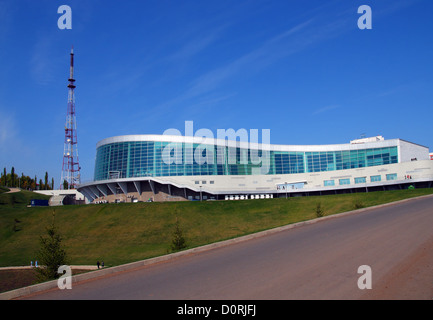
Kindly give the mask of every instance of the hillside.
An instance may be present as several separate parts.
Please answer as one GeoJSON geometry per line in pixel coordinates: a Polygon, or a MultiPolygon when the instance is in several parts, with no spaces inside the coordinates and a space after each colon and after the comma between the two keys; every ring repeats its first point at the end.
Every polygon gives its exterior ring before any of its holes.
{"type": "Polygon", "coordinates": [[[32,199],[48,199],[51,197],[48,196],[29,191],[23,190],[19,192],[8,193],[10,189],[4,187],[0,187],[0,209],[2,206],[11,207],[25,207],[29,204],[32,199]]]}
{"type": "Polygon", "coordinates": [[[45,228],[52,223],[55,213],[55,223],[61,235],[72,265],[94,265],[97,260],[104,261],[106,266],[118,265],[151,257],[166,254],[169,250],[175,223],[177,217],[189,248],[243,235],[316,217],[316,206],[320,202],[325,214],[328,215],[352,210],[356,207],[364,207],[432,193],[433,189],[422,189],[323,196],[257,200],[189,202],[143,203],[131,203],[28,208],[26,203],[37,194],[22,191],[15,194],[0,193],[0,266],[29,265],[39,247],[39,237],[45,234],[45,228]]]}

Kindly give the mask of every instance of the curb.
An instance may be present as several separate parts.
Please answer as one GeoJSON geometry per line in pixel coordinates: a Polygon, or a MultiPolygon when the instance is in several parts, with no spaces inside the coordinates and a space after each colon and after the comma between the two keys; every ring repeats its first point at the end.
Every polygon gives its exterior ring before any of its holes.
{"type": "MultiPolygon", "coordinates": [[[[273,234],[303,226],[312,224],[323,221],[350,215],[380,208],[399,204],[411,201],[432,197],[433,194],[410,198],[388,203],[370,207],[344,212],[291,224],[239,237],[221,241],[206,245],[178,252],[157,257],[143,260],[113,267],[107,267],[91,272],[84,273],[72,276],[72,284],[89,280],[93,280],[102,277],[125,271],[129,271],[138,268],[172,260],[186,255],[199,253],[254,239],[273,234]]],[[[47,290],[57,288],[57,280],[53,280],[47,282],[0,293],[0,300],[10,300],[47,290]]]]}

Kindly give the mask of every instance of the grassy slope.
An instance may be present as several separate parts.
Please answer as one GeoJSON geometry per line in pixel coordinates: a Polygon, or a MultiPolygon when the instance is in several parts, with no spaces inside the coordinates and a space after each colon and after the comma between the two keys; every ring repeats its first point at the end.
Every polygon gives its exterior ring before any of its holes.
{"type": "Polygon", "coordinates": [[[4,187],[0,187],[0,209],[2,206],[13,207],[24,207],[29,204],[31,199],[48,199],[51,197],[48,196],[24,190],[20,191],[21,192],[7,193],[9,189],[4,187]]]}
{"type": "MultiPolygon", "coordinates": [[[[356,201],[368,206],[394,201],[410,197],[433,193],[433,189],[408,190],[297,198],[233,201],[187,202],[155,203],[113,204],[52,207],[26,208],[25,203],[0,205],[0,266],[29,265],[39,247],[39,237],[45,233],[45,229],[52,221],[54,211],[56,224],[64,240],[65,247],[73,265],[86,264],[95,264],[97,260],[103,260],[107,266],[122,264],[168,253],[177,214],[189,248],[209,243],[300,221],[315,218],[316,203],[321,202],[326,215],[352,210],[356,201]],[[22,222],[17,223],[18,231],[14,231],[15,218],[22,222]]],[[[0,201],[6,202],[2,197],[7,194],[0,194],[0,201]]],[[[24,194],[25,200],[33,195],[24,194]]]]}
{"type": "Polygon", "coordinates": [[[10,189],[2,186],[0,186],[0,194],[3,193],[10,191],[10,189]]]}

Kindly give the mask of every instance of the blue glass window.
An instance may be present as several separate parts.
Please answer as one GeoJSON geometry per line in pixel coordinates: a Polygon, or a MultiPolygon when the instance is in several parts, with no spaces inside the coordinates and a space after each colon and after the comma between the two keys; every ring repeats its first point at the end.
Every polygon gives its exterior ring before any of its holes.
{"type": "Polygon", "coordinates": [[[371,176],[370,179],[371,182],[376,182],[381,181],[381,176],[379,175],[374,175],[376,176],[371,176]]]}
{"type": "Polygon", "coordinates": [[[386,176],[386,180],[397,180],[397,174],[395,173],[391,174],[387,174],[386,176]]]}
{"type": "MultiPolygon", "coordinates": [[[[128,142],[117,142],[100,146],[97,150],[95,163],[94,180],[101,180],[110,179],[114,173],[120,178],[155,176],[227,175],[253,175],[261,164],[253,163],[252,156],[263,157],[266,153],[245,149],[222,146],[162,142],[144,141],[130,141],[128,142]],[[163,152],[169,144],[174,148],[169,153],[172,163],[164,163],[163,152]],[[195,150],[206,160],[199,164],[194,160],[195,150]]],[[[387,148],[318,152],[309,152],[269,151],[269,175],[294,174],[299,173],[331,171],[389,164],[398,162],[398,152],[397,147],[387,147],[387,148]]],[[[393,180],[393,175],[388,178],[393,180]]]]}
{"type": "Polygon", "coordinates": [[[339,179],[339,185],[349,185],[350,183],[350,179],[348,178],[344,178],[346,179],[339,179]]]}
{"type": "Polygon", "coordinates": [[[356,185],[357,184],[362,183],[366,183],[366,177],[358,177],[354,179],[356,185]]]}
{"type": "Polygon", "coordinates": [[[335,181],[333,180],[325,180],[324,182],[324,186],[333,186],[335,185],[335,181]]]}

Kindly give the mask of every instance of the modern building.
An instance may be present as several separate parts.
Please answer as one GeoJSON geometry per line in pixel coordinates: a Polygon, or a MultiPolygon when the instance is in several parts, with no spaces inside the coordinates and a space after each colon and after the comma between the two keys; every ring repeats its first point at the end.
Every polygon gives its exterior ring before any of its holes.
{"type": "Polygon", "coordinates": [[[386,140],[381,136],[350,141],[346,144],[324,145],[282,145],[262,144],[214,139],[205,140],[201,137],[158,135],[127,135],[108,138],[97,143],[94,177],[93,181],[81,184],[77,189],[92,203],[110,202],[204,200],[257,199],[339,193],[364,192],[407,188],[411,186],[417,187],[433,187],[433,161],[430,160],[429,148],[400,139],[386,140]]]}

